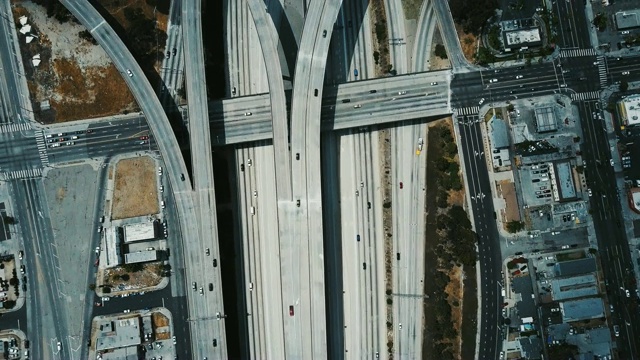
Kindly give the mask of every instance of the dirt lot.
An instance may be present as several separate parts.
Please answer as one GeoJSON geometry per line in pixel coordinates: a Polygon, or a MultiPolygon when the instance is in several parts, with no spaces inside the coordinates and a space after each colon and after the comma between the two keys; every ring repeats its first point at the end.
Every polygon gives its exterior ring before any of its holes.
{"type": "Polygon", "coordinates": [[[120,219],[155,214],[159,213],[159,207],[157,193],[156,166],[155,161],[149,157],[138,157],[134,158],[121,160],[116,164],[115,179],[115,185],[111,215],[111,219],[120,219]]]}
{"type": "Polygon", "coordinates": [[[104,283],[111,285],[113,289],[112,292],[121,291],[117,289],[118,285],[123,284],[126,290],[141,290],[145,288],[154,286],[159,284],[162,279],[160,275],[162,264],[162,262],[155,262],[143,264],[143,268],[141,271],[133,272],[127,272],[123,267],[117,267],[104,270],[104,283]],[[126,282],[119,277],[125,274],[128,274],[130,278],[126,282]]]}
{"type": "Polygon", "coordinates": [[[163,314],[159,312],[154,312],[152,316],[152,318],[153,324],[155,328],[159,328],[169,326],[169,321],[167,317],[163,314]]]}
{"type": "Polygon", "coordinates": [[[81,38],[79,34],[84,31],[84,27],[72,21],[61,23],[47,16],[45,8],[30,2],[15,0],[13,10],[14,19],[17,27],[21,26],[18,20],[23,15],[28,17],[28,23],[31,27],[30,33],[37,36],[31,43],[27,44],[25,35],[19,34],[22,59],[36,119],[44,123],[62,122],[110,115],[137,110],[137,106],[122,77],[111,63],[109,58],[101,47],[81,38]],[[40,55],[40,63],[36,68],[32,63],[32,57],[40,55]],[[45,105],[48,100],[50,108],[45,105]]]}

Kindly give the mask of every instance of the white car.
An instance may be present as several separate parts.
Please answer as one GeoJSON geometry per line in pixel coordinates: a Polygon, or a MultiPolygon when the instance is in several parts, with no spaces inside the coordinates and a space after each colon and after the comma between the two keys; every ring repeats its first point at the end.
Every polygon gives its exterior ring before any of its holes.
{"type": "Polygon", "coordinates": [[[588,196],[591,197],[592,195],[592,191],[589,187],[587,190],[588,190],[588,196]]]}
{"type": "Polygon", "coordinates": [[[628,30],[624,30],[626,31],[622,31],[621,34],[624,35],[630,34],[630,31],[628,30]]]}
{"type": "Polygon", "coordinates": [[[359,104],[357,104],[353,106],[356,110],[357,109],[363,107],[359,104]]]}
{"type": "Polygon", "coordinates": [[[126,309],[122,312],[125,313],[130,313],[130,309],[126,309]]]}
{"type": "Polygon", "coordinates": [[[404,95],[408,92],[404,91],[400,91],[399,90],[398,95],[404,95]]]}
{"type": "Polygon", "coordinates": [[[58,341],[57,344],[57,350],[60,351],[61,349],[61,342],[58,341]]]}
{"type": "Polygon", "coordinates": [[[622,75],[628,75],[631,73],[629,71],[626,71],[622,72],[622,75]]]}
{"type": "Polygon", "coordinates": [[[245,112],[244,115],[246,116],[250,116],[253,114],[250,112],[245,112]]]}
{"type": "Polygon", "coordinates": [[[518,79],[522,79],[523,77],[523,75],[518,75],[514,78],[518,79]]]}
{"type": "Polygon", "coordinates": [[[610,159],[610,165],[613,166],[614,166],[614,160],[612,159],[610,159]]]}
{"type": "Polygon", "coordinates": [[[498,79],[494,79],[496,78],[492,79],[488,82],[493,83],[499,82],[498,81],[498,79]]]}
{"type": "Polygon", "coordinates": [[[484,103],[485,99],[486,98],[483,98],[479,101],[479,105],[482,105],[484,103]]]}
{"type": "Polygon", "coordinates": [[[130,69],[127,69],[127,73],[129,77],[133,77],[133,74],[130,69]]]}
{"type": "Polygon", "coordinates": [[[430,85],[433,86],[437,85],[439,83],[435,82],[431,82],[430,85]]]}
{"type": "Polygon", "coordinates": [[[630,291],[627,289],[625,289],[626,297],[629,298],[630,296],[630,291]]]}
{"type": "Polygon", "coordinates": [[[176,338],[174,335],[172,338],[174,346],[175,344],[176,346],[177,342],[176,338]]]}

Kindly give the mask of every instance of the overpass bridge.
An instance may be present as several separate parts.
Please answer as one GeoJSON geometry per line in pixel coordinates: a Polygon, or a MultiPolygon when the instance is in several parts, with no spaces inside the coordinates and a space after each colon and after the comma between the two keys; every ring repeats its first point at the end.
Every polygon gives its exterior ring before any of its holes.
{"type": "MultiPolygon", "coordinates": [[[[336,86],[324,88],[322,92],[321,129],[327,131],[390,123],[424,117],[446,116],[452,113],[450,98],[450,85],[452,74],[448,71],[426,72],[340,84],[336,86]]],[[[220,146],[269,139],[273,138],[271,102],[269,93],[214,101],[209,102],[209,112],[212,146],[220,146]]]]}

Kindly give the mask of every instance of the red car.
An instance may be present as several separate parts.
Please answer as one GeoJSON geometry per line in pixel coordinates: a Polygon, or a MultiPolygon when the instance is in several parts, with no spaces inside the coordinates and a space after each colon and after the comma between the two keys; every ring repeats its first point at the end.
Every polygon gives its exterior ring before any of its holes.
{"type": "Polygon", "coordinates": [[[294,316],[294,309],[293,305],[290,305],[289,308],[289,314],[290,316],[294,316]]]}
{"type": "Polygon", "coordinates": [[[403,182],[400,182],[399,185],[400,189],[403,189],[403,182]]]}
{"type": "Polygon", "coordinates": [[[142,136],[141,135],[140,140],[146,140],[150,137],[146,136],[142,136]]]}

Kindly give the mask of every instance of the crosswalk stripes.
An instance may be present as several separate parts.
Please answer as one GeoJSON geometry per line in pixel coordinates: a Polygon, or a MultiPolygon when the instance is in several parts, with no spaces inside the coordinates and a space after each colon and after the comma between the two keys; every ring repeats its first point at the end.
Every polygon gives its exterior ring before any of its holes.
{"type": "Polygon", "coordinates": [[[571,94],[571,99],[575,101],[576,100],[596,100],[600,98],[600,93],[597,91],[591,91],[589,92],[581,93],[577,93],[571,94]]]}
{"type": "Polygon", "coordinates": [[[589,56],[593,56],[597,55],[597,51],[596,50],[592,48],[587,48],[589,49],[573,49],[561,50],[560,55],[561,58],[576,57],[589,56]]]}
{"type": "Polygon", "coordinates": [[[607,74],[604,56],[598,56],[597,60],[598,62],[598,67],[599,77],[600,83],[603,88],[607,86],[607,74]]]}
{"type": "Polygon", "coordinates": [[[49,164],[48,156],[47,151],[47,147],[44,138],[44,133],[41,129],[36,135],[36,141],[39,154],[39,156],[41,160],[43,166],[48,166],[49,164]]]}
{"type": "Polygon", "coordinates": [[[41,167],[36,169],[19,170],[7,172],[0,172],[0,180],[7,181],[7,180],[26,179],[39,177],[42,175],[42,171],[41,167]]]}
{"type": "Polygon", "coordinates": [[[472,107],[467,107],[455,109],[456,113],[458,116],[471,115],[475,115],[479,113],[479,106],[470,106],[472,107]]]}
{"type": "Polygon", "coordinates": [[[0,125],[0,133],[6,133],[17,132],[25,130],[29,130],[32,129],[30,124],[28,123],[11,123],[9,124],[4,124],[0,125]]]}

